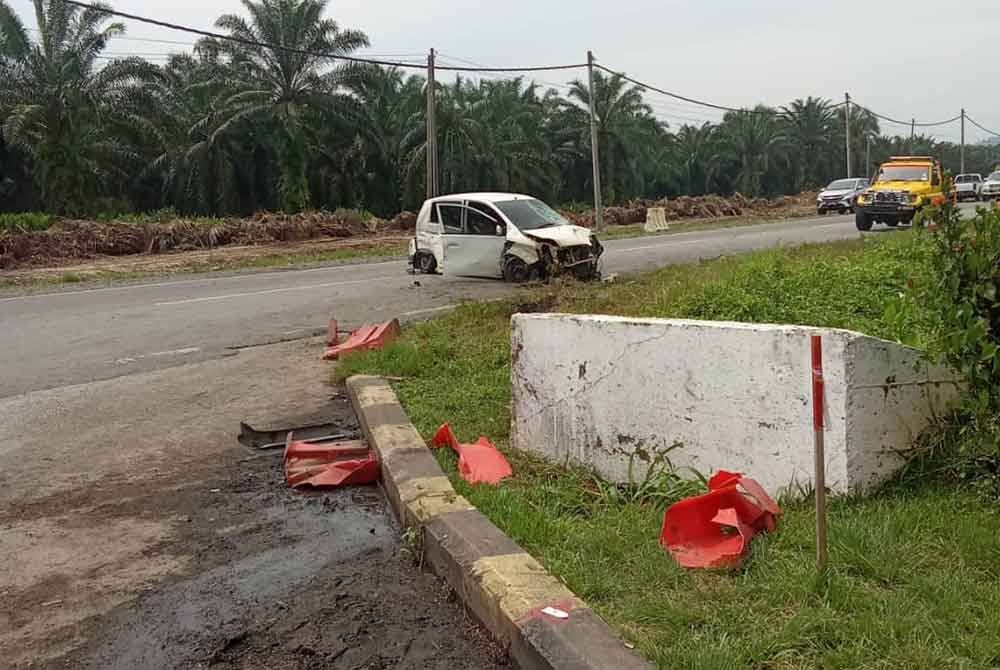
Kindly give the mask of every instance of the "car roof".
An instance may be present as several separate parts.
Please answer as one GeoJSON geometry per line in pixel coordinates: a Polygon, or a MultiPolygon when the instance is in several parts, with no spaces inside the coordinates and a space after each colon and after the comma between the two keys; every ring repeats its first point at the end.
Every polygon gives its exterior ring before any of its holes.
{"type": "Polygon", "coordinates": [[[433,202],[455,200],[475,200],[492,203],[524,199],[535,199],[534,196],[514,193],[494,192],[470,192],[468,193],[460,193],[437,196],[429,200],[433,202]]]}

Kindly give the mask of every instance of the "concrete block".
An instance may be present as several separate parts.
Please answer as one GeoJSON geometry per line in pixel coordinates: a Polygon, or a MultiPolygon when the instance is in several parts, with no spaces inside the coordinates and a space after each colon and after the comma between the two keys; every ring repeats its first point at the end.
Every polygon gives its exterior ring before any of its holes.
{"type": "Polygon", "coordinates": [[[642,478],[652,463],[667,461],[683,474],[686,467],[707,475],[720,468],[742,471],[754,477],[771,493],[794,492],[811,487],[813,466],[810,371],[810,335],[823,336],[826,400],[827,485],[835,492],[865,491],[889,478],[904,463],[903,453],[936,412],[942,412],[956,393],[955,375],[946,368],[927,366],[916,350],[849,331],[798,326],[555,314],[517,314],[512,320],[512,446],[560,461],[567,459],[593,467],[606,478],[620,482],[642,478]]]}

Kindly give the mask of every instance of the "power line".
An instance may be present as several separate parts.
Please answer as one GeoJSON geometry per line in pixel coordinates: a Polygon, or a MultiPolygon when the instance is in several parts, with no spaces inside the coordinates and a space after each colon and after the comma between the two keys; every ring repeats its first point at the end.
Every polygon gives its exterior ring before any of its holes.
{"type": "MultiPolygon", "coordinates": [[[[258,41],[190,27],[119,11],[74,0],[63,0],[68,4],[159,27],[215,39],[275,50],[280,50],[300,55],[315,56],[341,61],[412,69],[426,69],[423,65],[408,62],[358,57],[339,54],[316,52],[282,45],[270,44],[258,41]]],[[[443,70],[480,72],[522,72],[564,70],[585,68],[587,64],[568,64],[562,65],[523,67],[499,67],[501,68],[446,66],[439,68],[443,70]]]]}
{"type": "Polygon", "coordinates": [[[962,117],[961,114],[949,119],[942,121],[930,122],[903,121],[880,114],[864,106],[852,101],[855,106],[866,111],[879,119],[892,123],[909,127],[911,126],[920,127],[934,127],[946,125],[959,121],[962,117]]]}
{"type": "Polygon", "coordinates": [[[659,88],[635,79],[622,72],[617,72],[600,64],[595,64],[597,68],[615,76],[619,76],[628,81],[643,88],[651,90],[669,97],[701,106],[715,109],[723,111],[737,112],[750,111],[743,109],[730,107],[691,98],[659,88]]]}
{"type": "Polygon", "coordinates": [[[977,122],[973,119],[966,113],[965,117],[968,121],[981,130],[993,136],[1000,137],[1000,133],[995,132],[983,126],[977,122]]]}

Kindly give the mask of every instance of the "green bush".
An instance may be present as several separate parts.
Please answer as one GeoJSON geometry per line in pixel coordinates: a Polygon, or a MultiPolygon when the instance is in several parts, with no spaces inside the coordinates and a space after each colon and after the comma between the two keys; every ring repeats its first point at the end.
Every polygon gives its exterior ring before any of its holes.
{"type": "Polygon", "coordinates": [[[48,214],[32,212],[25,212],[23,213],[0,213],[0,231],[8,231],[12,232],[27,231],[37,231],[44,230],[51,226],[54,221],[54,217],[48,214]]]}
{"type": "Polygon", "coordinates": [[[935,224],[920,233],[914,249],[921,259],[914,266],[920,269],[911,279],[904,297],[892,312],[896,320],[906,322],[912,330],[922,333],[921,343],[932,360],[949,365],[961,373],[967,385],[959,415],[952,425],[965,466],[972,465],[979,474],[988,474],[1000,490],[1000,329],[1000,211],[981,209],[971,218],[965,220],[951,204],[927,213],[925,222],[935,224]]]}

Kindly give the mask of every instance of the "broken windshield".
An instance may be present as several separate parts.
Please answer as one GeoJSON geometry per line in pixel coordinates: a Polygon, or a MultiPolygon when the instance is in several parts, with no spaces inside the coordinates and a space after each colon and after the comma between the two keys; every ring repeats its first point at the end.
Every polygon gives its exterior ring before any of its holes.
{"type": "Polygon", "coordinates": [[[520,199],[494,203],[511,222],[520,230],[533,230],[546,227],[565,225],[569,225],[568,221],[557,212],[541,201],[536,199],[520,199]]]}

